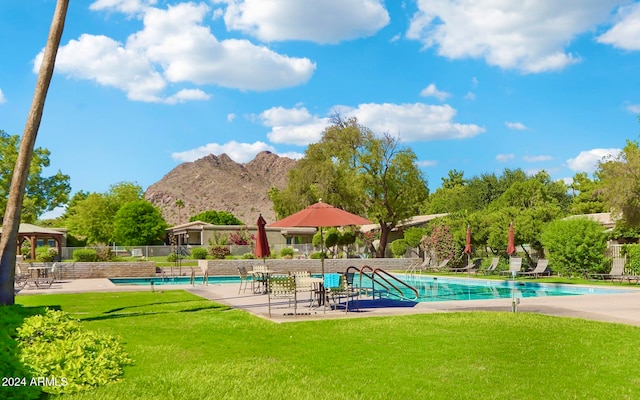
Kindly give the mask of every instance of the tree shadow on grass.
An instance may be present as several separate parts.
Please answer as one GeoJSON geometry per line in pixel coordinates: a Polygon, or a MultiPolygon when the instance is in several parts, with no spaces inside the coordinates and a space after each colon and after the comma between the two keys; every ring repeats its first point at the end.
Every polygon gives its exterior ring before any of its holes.
{"type": "MultiPolygon", "coordinates": [[[[146,316],[155,315],[198,312],[207,310],[224,311],[231,309],[231,307],[212,303],[212,306],[196,307],[187,309],[175,310],[150,311],[144,312],[132,312],[116,313],[112,310],[108,315],[103,314],[91,317],[83,318],[82,321],[95,321],[115,319],[146,316]]],[[[160,303],[163,304],[171,304],[169,303],[160,303]]]]}

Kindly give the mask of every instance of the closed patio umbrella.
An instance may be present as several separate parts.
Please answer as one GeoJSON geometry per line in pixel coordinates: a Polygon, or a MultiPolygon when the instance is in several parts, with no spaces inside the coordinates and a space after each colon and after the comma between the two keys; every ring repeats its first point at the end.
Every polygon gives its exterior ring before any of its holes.
{"type": "MultiPolygon", "coordinates": [[[[468,265],[470,264],[470,254],[472,253],[471,238],[471,229],[469,225],[467,226],[466,235],[466,245],[465,243],[464,253],[467,254],[468,262],[467,266],[468,265]]],[[[470,275],[470,270],[468,270],[468,274],[470,275]]]]}
{"type": "Polygon", "coordinates": [[[266,222],[261,213],[257,221],[257,234],[256,245],[254,251],[255,256],[263,259],[270,256],[270,250],[267,237],[265,228],[266,222]]]}
{"type": "Polygon", "coordinates": [[[509,227],[508,238],[508,244],[506,252],[510,256],[516,253],[514,228],[513,223],[514,222],[511,222],[509,227]]]}
{"type": "Polygon", "coordinates": [[[371,224],[372,222],[364,218],[335,207],[320,200],[319,202],[311,205],[300,211],[269,225],[269,227],[278,227],[282,228],[289,227],[314,227],[320,229],[322,242],[322,250],[323,256],[321,257],[322,273],[324,276],[324,239],[322,236],[322,227],[338,227],[342,226],[371,224]]]}

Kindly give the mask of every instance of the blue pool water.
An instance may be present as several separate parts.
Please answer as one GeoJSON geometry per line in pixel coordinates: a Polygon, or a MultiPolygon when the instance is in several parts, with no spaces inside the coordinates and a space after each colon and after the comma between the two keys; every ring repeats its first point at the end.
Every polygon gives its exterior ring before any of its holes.
{"type": "MultiPolygon", "coordinates": [[[[387,290],[380,285],[373,285],[377,296],[414,300],[420,302],[459,300],[477,300],[482,299],[517,298],[555,296],[567,296],[591,294],[600,294],[623,293],[628,291],[608,288],[597,288],[557,284],[546,284],[527,281],[495,280],[465,279],[419,276],[407,276],[403,274],[397,274],[396,276],[416,289],[419,297],[415,300],[415,293],[409,289],[403,289],[400,285],[396,285],[397,289],[402,289],[402,293],[393,290],[387,290]]],[[[190,285],[190,278],[185,276],[173,277],[131,278],[110,278],[115,285],[149,285],[153,282],[154,286],[159,285],[190,285]]],[[[238,276],[211,276],[207,278],[209,284],[239,284],[240,280],[238,276]]],[[[371,282],[365,278],[362,282],[362,287],[371,288],[371,282]]],[[[196,277],[194,284],[199,285],[203,284],[203,277],[196,277]]],[[[358,275],[355,279],[356,285],[361,284],[358,275]]]]}

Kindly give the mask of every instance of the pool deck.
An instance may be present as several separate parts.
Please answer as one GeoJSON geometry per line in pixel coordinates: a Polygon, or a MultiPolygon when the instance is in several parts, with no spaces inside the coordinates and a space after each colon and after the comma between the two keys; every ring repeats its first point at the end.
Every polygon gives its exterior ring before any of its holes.
{"type": "MultiPolygon", "coordinates": [[[[272,309],[272,318],[268,317],[268,296],[252,294],[250,288],[246,293],[238,294],[238,284],[217,284],[201,285],[187,285],[155,286],[154,291],[164,291],[181,289],[210,300],[249,312],[263,318],[278,322],[289,322],[328,319],[402,315],[425,313],[462,312],[481,311],[512,312],[512,299],[505,299],[450,301],[413,303],[375,300],[361,297],[359,302],[360,310],[346,313],[343,309],[335,310],[320,308],[310,310],[308,301],[298,300],[298,316],[289,315],[294,309],[287,307],[287,302],[278,301],[272,309]]],[[[636,286],[619,285],[606,287],[631,292],[616,294],[595,294],[572,296],[558,296],[521,298],[517,308],[517,312],[529,312],[566,317],[571,317],[640,326],[640,287],[636,286]]],[[[58,282],[47,289],[26,288],[18,292],[18,296],[36,294],[135,291],[151,291],[150,286],[130,285],[116,285],[107,279],[81,279],[58,282]]],[[[300,297],[307,298],[306,292],[300,297]]],[[[595,288],[603,289],[602,285],[595,288]]]]}

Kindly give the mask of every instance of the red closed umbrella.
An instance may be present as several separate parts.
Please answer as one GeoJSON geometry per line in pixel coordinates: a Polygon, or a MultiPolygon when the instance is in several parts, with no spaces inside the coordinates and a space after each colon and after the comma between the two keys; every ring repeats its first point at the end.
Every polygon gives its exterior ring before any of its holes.
{"type": "Polygon", "coordinates": [[[516,253],[514,228],[513,223],[512,221],[510,224],[508,236],[508,244],[507,249],[506,251],[508,255],[512,255],[516,253]]]}
{"type": "MultiPolygon", "coordinates": [[[[321,201],[311,205],[300,211],[269,225],[271,227],[314,227],[319,228],[322,236],[322,227],[333,227],[355,225],[362,225],[371,224],[372,222],[362,217],[348,212],[321,201]]],[[[321,258],[322,268],[322,273],[324,276],[324,257],[321,258]]],[[[322,251],[324,254],[324,240],[322,237],[322,251]]]]}
{"type": "Polygon", "coordinates": [[[465,254],[470,255],[472,251],[471,240],[471,230],[470,226],[467,227],[466,236],[466,242],[464,252],[465,254]]]}
{"type": "Polygon", "coordinates": [[[257,221],[257,228],[258,232],[257,236],[256,245],[254,251],[255,256],[259,258],[265,258],[270,256],[270,250],[267,237],[265,228],[266,222],[261,213],[257,221]]]}

